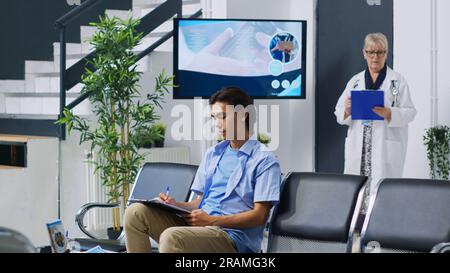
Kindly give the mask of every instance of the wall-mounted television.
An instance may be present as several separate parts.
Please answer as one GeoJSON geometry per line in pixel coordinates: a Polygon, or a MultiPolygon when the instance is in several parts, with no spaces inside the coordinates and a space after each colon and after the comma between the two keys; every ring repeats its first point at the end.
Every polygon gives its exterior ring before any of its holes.
{"type": "Polygon", "coordinates": [[[306,21],[280,20],[207,19],[183,19],[179,18],[174,20],[174,70],[175,78],[174,99],[189,99],[197,97],[208,98],[215,92],[226,86],[237,86],[243,89],[256,99],[306,99],[305,83],[306,77],[306,21]]]}

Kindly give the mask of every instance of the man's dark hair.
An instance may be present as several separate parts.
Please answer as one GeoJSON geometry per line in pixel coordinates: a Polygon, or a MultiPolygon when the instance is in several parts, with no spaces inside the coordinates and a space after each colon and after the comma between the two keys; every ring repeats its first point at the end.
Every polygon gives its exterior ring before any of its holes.
{"type": "MultiPolygon", "coordinates": [[[[242,106],[245,108],[250,105],[254,104],[253,98],[251,97],[244,91],[238,87],[225,87],[215,93],[210,97],[209,104],[212,105],[219,102],[224,103],[228,105],[233,105],[234,107],[238,106],[242,106]]],[[[250,112],[249,116],[246,120],[246,126],[247,130],[250,130],[250,112]]]]}

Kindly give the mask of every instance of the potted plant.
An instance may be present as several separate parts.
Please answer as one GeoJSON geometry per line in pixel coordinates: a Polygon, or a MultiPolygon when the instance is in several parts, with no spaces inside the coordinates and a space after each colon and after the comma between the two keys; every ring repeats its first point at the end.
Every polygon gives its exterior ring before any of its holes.
{"type": "Polygon", "coordinates": [[[257,138],[259,142],[260,142],[266,146],[268,146],[268,145],[271,141],[271,137],[269,135],[262,133],[258,133],[257,138]]]}
{"type": "Polygon", "coordinates": [[[449,177],[450,164],[449,160],[450,150],[449,144],[450,140],[450,127],[443,125],[445,126],[438,126],[427,129],[423,139],[425,145],[427,150],[427,157],[429,162],[430,172],[432,179],[440,178],[448,181],[449,177]]]}
{"type": "Polygon", "coordinates": [[[155,137],[154,142],[154,147],[164,147],[165,134],[166,128],[166,124],[160,121],[161,122],[157,122],[151,127],[152,133],[155,137]]]}
{"type": "Polygon", "coordinates": [[[136,132],[136,140],[138,148],[144,148],[148,149],[153,147],[156,140],[159,139],[159,135],[156,135],[154,131],[150,128],[146,128],[136,132]]]}
{"type": "Polygon", "coordinates": [[[91,120],[73,114],[73,112],[66,109],[63,116],[56,123],[61,124],[66,124],[69,135],[72,129],[80,131],[80,144],[84,142],[90,143],[91,151],[96,154],[95,160],[90,162],[107,190],[108,202],[120,204],[121,208],[112,209],[112,231],[120,234],[121,228],[121,214],[125,209],[126,202],[130,192],[130,187],[143,163],[143,156],[138,153],[139,141],[139,133],[150,129],[151,125],[160,118],[155,111],[157,107],[161,107],[164,94],[168,92],[168,88],[173,86],[173,76],[169,76],[163,71],[156,79],[155,90],[142,99],[138,87],[141,72],[137,71],[137,57],[131,50],[141,42],[142,34],[135,31],[140,21],[131,18],[123,21],[115,17],[111,18],[106,16],[100,18],[100,23],[90,23],[98,29],[89,42],[96,48],[97,55],[91,63],[95,67],[96,73],[87,69],[82,77],[83,88],[81,92],[88,94],[95,120],[91,120]]]}

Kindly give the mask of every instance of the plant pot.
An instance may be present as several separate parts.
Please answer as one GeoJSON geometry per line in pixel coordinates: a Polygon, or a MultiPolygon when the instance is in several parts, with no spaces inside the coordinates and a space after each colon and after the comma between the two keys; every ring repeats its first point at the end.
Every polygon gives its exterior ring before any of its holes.
{"type": "Polygon", "coordinates": [[[153,147],[152,143],[150,142],[146,143],[144,143],[142,144],[142,148],[147,148],[148,149],[153,147]]]}
{"type": "Polygon", "coordinates": [[[117,240],[122,232],[123,231],[123,227],[120,227],[120,230],[114,230],[114,228],[110,227],[111,228],[107,228],[107,235],[109,240],[117,240]]]}
{"type": "Polygon", "coordinates": [[[155,147],[160,147],[158,148],[164,147],[164,137],[163,139],[155,141],[154,146],[155,147]]]}

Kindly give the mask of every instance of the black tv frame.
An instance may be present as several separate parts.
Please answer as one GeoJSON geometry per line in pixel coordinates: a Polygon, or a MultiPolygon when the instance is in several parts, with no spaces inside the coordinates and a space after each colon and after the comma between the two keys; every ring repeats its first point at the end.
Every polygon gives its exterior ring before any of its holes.
{"type": "MultiPolygon", "coordinates": [[[[228,18],[224,19],[214,18],[215,19],[207,18],[174,18],[173,49],[173,70],[174,76],[173,99],[176,100],[192,99],[196,98],[209,99],[211,96],[180,96],[178,92],[179,92],[179,86],[178,79],[177,75],[179,70],[178,67],[178,47],[179,25],[179,21],[183,20],[187,20],[191,21],[195,20],[210,21],[246,21],[269,22],[295,22],[302,23],[302,56],[302,81],[301,79],[302,92],[300,96],[252,96],[253,99],[260,99],[283,100],[306,100],[306,80],[307,72],[306,65],[307,39],[306,41],[307,33],[307,20],[296,20],[264,19],[232,19],[228,18]]],[[[212,90],[211,95],[215,92],[219,90],[212,90]]]]}

